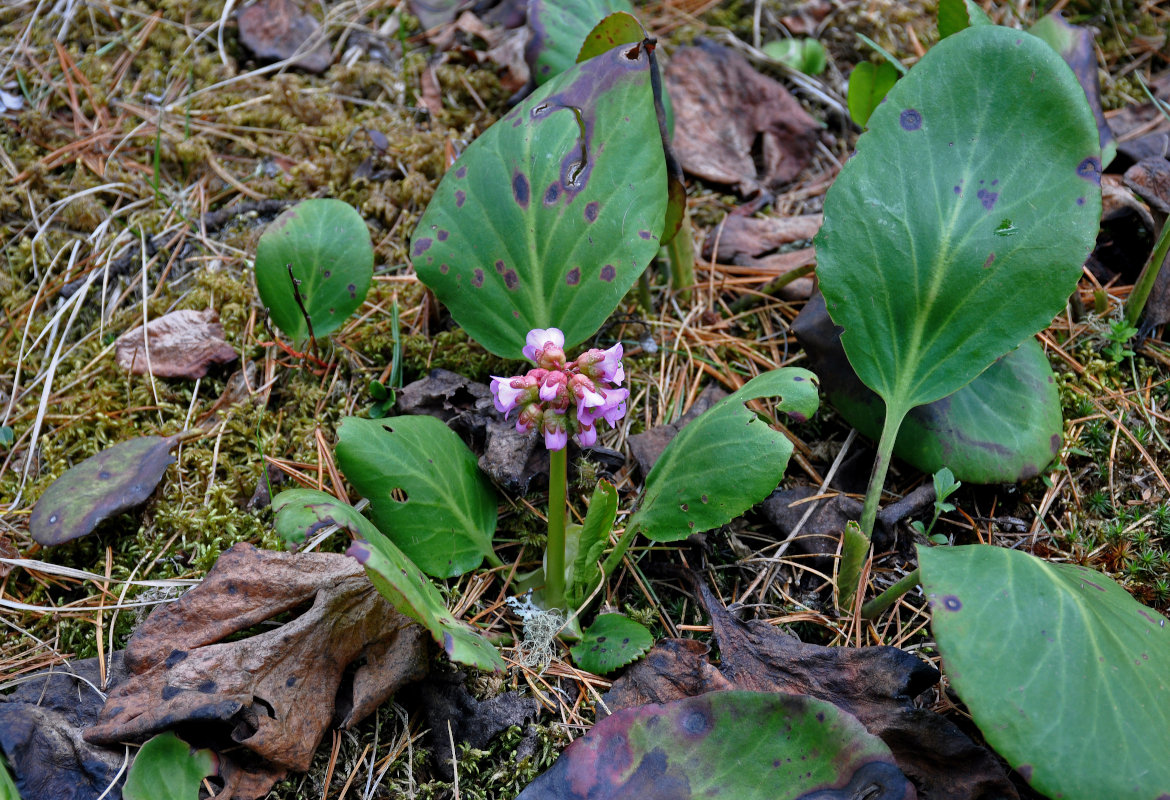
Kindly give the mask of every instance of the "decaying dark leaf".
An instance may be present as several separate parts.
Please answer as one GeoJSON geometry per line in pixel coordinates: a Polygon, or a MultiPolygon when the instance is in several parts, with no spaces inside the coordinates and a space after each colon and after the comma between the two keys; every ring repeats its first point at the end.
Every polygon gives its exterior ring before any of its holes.
{"type": "Polygon", "coordinates": [[[295,0],[259,0],[241,11],[237,18],[241,43],[251,51],[256,58],[266,61],[279,61],[297,55],[291,65],[309,72],[322,73],[333,63],[329,43],[319,38],[321,27],[319,22],[300,7],[295,0]]]}
{"type": "Polygon", "coordinates": [[[669,444],[682,428],[727,395],[726,391],[714,384],[709,384],[703,390],[689,409],[677,420],[671,423],[656,426],[642,433],[633,435],[628,438],[630,451],[636,461],[643,476],[647,476],[655,463],[669,444]]]}
{"type": "MultiPolygon", "coordinates": [[[[125,748],[115,743],[109,748],[92,744],[82,739],[82,732],[94,722],[102,708],[103,698],[94,687],[102,687],[98,659],[86,659],[39,673],[21,684],[11,693],[0,698],[0,749],[13,772],[21,797],[60,800],[95,800],[105,792],[119,772],[126,756],[125,748]]],[[[108,665],[110,683],[116,683],[124,674],[121,652],[110,657],[108,665]]],[[[120,789],[116,787],[106,798],[120,798],[120,789]]]]}
{"type": "Polygon", "coordinates": [[[130,640],[125,654],[128,679],[111,692],[98,723],[85,734],[86,741],[102,744],[143,740],[156,733],[179,726],[206,724],[208,736],[220,735],[222,746],[242,745],[272,765],[305,771],[336,709],[343,728],[359,721],[401,686],[424,675],[428,656],[425,631],[395,610],[377,593],[356,560],[333,553],[269,553],[242,542],[223,554],[201,584],[175,602],[155,610],[130,640]],[[248,638],[226,643],[224,638],[311,603],[293,620],[248,638]],[[348,665],[363,658],[350,687],[342,681],[348,665]]]}
{"type": "Polygon", "coordinates": [[[1170,214],[1170,161],[1160,156],[1142,159],[1127,170],[1124,176],[1126,185],[1141,196],[1155,209],[1164,214],[1170,214]]]}
{"type": "Polygon", "coordinates": [[[215,310],[177,310],[150,321],[145,328],[139,326],[121,335],[114,344],[118,366],[135,374],[151,374],[157,377],[198,379],[206,375],[209,364],[229,363],[237,358],[237,352],[224,341],[224,332],[215,310]]]}
{"type": "MultiPolygon", "coordinates": [[[[0,557],[11,559],[15,559],[20,557],[20,553],[10,539],[5,536],[0,536],[0,557]]],[[[0,581],[12,571],[12,565],[6,563],[0,562],[0,581]]]]}
{"type": "Polygon", "coordinates": [[[945,718],[914,705],[912,700],[939,680],[939,672],[915,656],[894,647],[843,648],[812,645],[781,633],[763,621],[738,621],[723,608],[703,583],[695,581],[700,600],[710,617],[721,656],[720,671],[737,688],[805,694],[826,700],[856,716],[870,732],[882,738],[892,750],[901,770],[914,781],[922,800],[988,800],[1018,797],[1002,766],[987,750],[977,745],[945,718]]]}
{"type": "Polygon", "coordinates": [[[781,84],[755,71],[742,54],[702,39],[697,46],[677,49],[664,74],[676,117],[674,149],[684,171],[699,178],[735,187],[743,195],[775,188],[795,178],[811,157],[820,127],[781,84]]]}
{"type": "Polygon", "coordinates": [[[495,736],[513,725],[521,726],[535,719],[541,708],[535,698],[526,698],[513,691],[503,693],[484,701],[477,700],[466,688],[464,674],[457,672],[452,674],[434,677],[421,685],[416,695],[425,715],[428,729],[427,742],[433,754],[437,771],[444,780],[452,780],[454,776],[450,750],[451,739],[472,748],[484,749],[495,736]]]}
{"type": "Polygon", "coordinates": [[[603,699],[611,711],[654,703],[664,703],[713,691],[729,690],[736,687],[708,659],[710,647],[694,639],[663,639],[644,658],[631,666],[613,685],[603,699]]]}
{"type": "Polygon", "coordinates": [[[175,460],[169,453],[178,441],[177,437],[146,436],[128,440],[101,451],[68,470],[48,487],[38,500],[30,516],[29,529],[34,539],[42,545],[56,545],[89,534],[104,520],[140,505],[153,493],[168,467],[175,460]]]}

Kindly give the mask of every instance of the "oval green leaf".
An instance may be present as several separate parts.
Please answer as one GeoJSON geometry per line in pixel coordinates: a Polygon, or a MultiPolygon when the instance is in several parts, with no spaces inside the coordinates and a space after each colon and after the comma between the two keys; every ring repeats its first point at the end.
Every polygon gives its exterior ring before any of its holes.
{"type": "Polygon", "coordinates": [[[932,627],[948,676],[989,743],[1038,791],[1048,796],[1084,800],[1115,798],[1155,800],[1170,793],[1170,634],[1165,617],[1139,604],[1114,581],[1086,567],[1050,563],[1018,551],[983,545],[917,548],[923,584],[932,609],[932,627]]]}
{"type": "MultiPolygon", "coordinates": [[[[1058,453],[1062,442],[1063,419],[1055,377],[1040,344],[1030,337],[1017,349],[1002,357],[974,380],[950,396],[910,410],[899,432],[893,453],[922,472],[935,473],[946,465],[961,481],[984,484],[1018,482],[1038,475],[1058,453]]],[[[881,432],[885,407],[880,398],[860,381],[846,358],[835,329],[824,310],[823,300],[818,296],[811,299],[791,327],[809,356],[809,367],[818,375],[825,398],[862,434],[876,440],[881,432]]]]}
{"type": "Polygon", "coordinates": [[[480,566],[485,556],[494,558],[492,543],[497,519],[497,496],[488,479],[478,470],[477,459],[460,438],[441,421],[430,416],[403,416],[374,420],[347,416],[339,426],[336,456],[339,467],[355,489],[370,501],[370,516],[374,524],[428,575],[444,578],[463,574],[480,566]]]}
{"type": "Polygon", "coordinates": [[[281,214],[266,230],[258,242],[255,265],[257,289],[262,303],[268,308],[272,321],[287,335],[297,342],[306,340],[310,333],[304,314],[296,301],[288,267],[292,264],[292,274],[299,282],[298,289],[312,325],[312,335],[322,337],[337,329],[364,301],[372,279],[374,255],[369,232],[361,216],[345,202],[333,199],[311,199],[299,203],[281,214]]]}
{"type": "Polygon", "coordinates": [[[973,0],[939,0],[938,7],[938,24],[939,38],[943,39],[968,27],[979,25],[989,25],[993,24],[983,9],[973,0]]]}
{"type": "Polygon", "coordinates": [[[169,453],[178,441],[175,437],[144,436],[132,439],[109,447],[69,469],[49,486],[35,504],[29,520],[29,530],[35,541],[43,545],[55,545],[90,534],[102,521],[131,509],[145,502],[157,487],[169,465],[176,461],[169,453]]]}
{"type": "Polygon", "coordinates": [[[525,50],[525,57],[536,85],[540,86],[569,69],[575,64],[586,38],[600,21],[617,12],[623,12],[632,17],[635,7],[627,0],[529,0],[527,16],[530,37],[525,50]]]}
{"type": "Polygon", "coordinates": [[[414,234],[410,252],[416,271],[470,335],[495,354],[516,358],[530,329],[559,327],[569,348],[593,334],[626,294],[658,250],[667,201],[665,161],[650,84],[649,58],[641,44],[618,48],[576,66],[546,84],[472,143],[443,179],[414,234]]]}
{"type": "Polygon", "coordinates": [[[1053,50],[1030,34],[994,26],[976,26],[956,33],[936,45],[892,90],[871,117],[869,129],[826,196],[823,226],[817,238],[818,275],[831,317],[844,328],[842,344],[859,377],[886,401],[888,415],[899,420],[910,408],[950,395],[1032,334],[1046,326],[1067,301],[1095,240],[1100,209],[1100,164],[1096,127],[1077,79],[1053,50]]]}
{"type": "Polygon", "coordinates": [[[857,65],[850,75],[847,90],[847,105],[850,116],[858,126],[865,128],[872,114],[898,79],[900,73],[891,63],[884,61],[878,64],[863,61],[857,65]]]}
{"type": "Polygon", "coordinates": [[[273,500],[276,532],[289,543],[298,543],[324,527],[337,525],[362,540],[351,545],[347,553],[364,565],[368,577],[381,594],[397,609],[426,628],[452,661],[490,671],[502,671],[505,667],[502,658],[486,638],[458,621],[447,609],[439,592],[417,566],[367,519],[350,506],[323,492],[305,489],[296,489],[280,493],[273,500]]]}
{"type": "Polygon", "coordinates": [[[129,771],[122,795],[125,800],[198,800],[202,781],[205,777],[216,774],[216,757],[209,749],[203,749],[193,752],[186,742],[182,741],[171,731],[154,737],[144,743],[137,753],[129,771]]]}
{"type": "Polygon", "coordinates": [[[780,396],[777,408],[802,421],[811,417],[819,405],[815,375],[806,370],[791,367],[775,370],[756,377],[685,426],[671,442],[648,474],[640,508],[628,523],[653,541],[673,541],[726,524],[768,495],[779,484],[793,450],[793,443],[782,433],[771,428],[744,404],[760,397],[780,396]]]}
{"type": "Polygon", "coordinates": [[[857,719],[827,702],[800,695],[729,691],[709,693],[664,704],[652,704],[619,711],[597,723],[592,730],[569,746],[554,765],[520,794],[518,800],[689,800],[700,798],[733,797],[739,800],[797,800],[801,798],[866,798],[870,800],[910,800],[916,793],[881,740],[867,732],[857,719]]]}
{"type": "Polygon", "coordinates": [[[625,11],[618,11],[601,19],[585,37],[575,60],[579,63],[609,51],[620,45],[638,43],[650,36],[640,22],[633,14],[625,11]]]}
{"type": "Polygon", "coordinates": [[[600,614],[584,633],[580,642],[571,648],[574,663],[580,668],[598,675],[605,675],[631,663],[641,657],[653,646],[654,640],[652,633],[642,625],[619,613],[600,614]]]}

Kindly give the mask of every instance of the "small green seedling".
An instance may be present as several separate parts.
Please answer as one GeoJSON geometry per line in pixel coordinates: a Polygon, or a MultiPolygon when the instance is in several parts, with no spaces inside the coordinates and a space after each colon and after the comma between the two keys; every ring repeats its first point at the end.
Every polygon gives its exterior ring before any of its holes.
{"type": "Polygon", "coordinates": [[[821,42],[811,38],[787,38],[765,43],[761,49],[765,55],[791,68],[809,75],[820,75],[827,67],[827,54],[821,42]]]}
{"type": "Polygon", "coordinates": [[[198,800],[202,779],[217,773],[216,757],[210,750],[204,749],[194,751],[171,731],[153,737],[140,748],[129,771],[122,795],[125,800],[198,800]]]}
{"type": "Polygon", "coordinates": [[[1107,356],[1115,363],[1119,363],[1125,359],[1134,356],[1134,351],[1127,345],[1138,333],[1138,329],[1130,325],[1128,321],[1123,319],[1111,322],[1109,331],[1105,333],[1104,337],[1108,344],[1102,350],[1103,354],[1107,356]]]}
{"type": "Polygon", "coordinates": [[[325,336],[337,329],[363,303],[371,282],[374,258],[369,232],[362,217],[347,203],[331,199],[314,199],[301,202],[281,214],[262,235],[257,246],[255,272],[258,293],[272,320],[285,334],[298,343],[325,336]]]}
{"type": "Polygon", "coordinates": [[[950,469],[944,467],[934,474],[933,479],[935,494],[932,518],[928,526],[917,520],[911,523],[911,528],[920,535],[928,538],[936,544],[945,544],[949,541],[946,536],[939,534],[932,535],[933,528],[941,514],[956,510],[954,504],[945,501],[960,488],[961,482],[955,480],[954,476],[950,469]]]}

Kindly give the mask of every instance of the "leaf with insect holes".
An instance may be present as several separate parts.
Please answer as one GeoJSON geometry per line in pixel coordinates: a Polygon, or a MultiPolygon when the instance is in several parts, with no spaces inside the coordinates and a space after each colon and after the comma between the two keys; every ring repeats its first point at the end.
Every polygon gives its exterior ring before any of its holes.
{"type": "Polygon", "coordinates": [[[777,408],[802,421],[812,417],[819,404],[815,374],[801,368],[787,367],[759,375],[685,426],[666,448],[647,477],[641,506],[628,523],[654,541],[673,541],[726,524],[763,499],[777,487],[795,447],[785,434],[770,427],[745,405],[756,398],[780,396],[777,408]]]}
{"type": "Polygon", "coordinates": [[[514,359],[531,329],[559,327],[569,348],[592,335],[618,305],[659,249],[667,205],[666,165],[650,83],[650,59],[643,45],[621,46],[569,69],[536,91],[472,143],[444,177],[412,237],[410,253],[416,271],[467,332],[494,354],[514,359]]]}
{"type": "Polygon", "coordinates": [[[438,419],[427,416],[401,416],[382,419],[344,418],[339,429],[336,456],[339,467],[355,489],[370,501],[370,516],[376,526],[427,574],[443,579],[476,569],[491,552],[497,513],[497,496],[489,480],[479,471],[476,457],[453,431],[438,419]]]}
{"type": "Polygon", "coordinates": [[[841,343],[858,376],[885,401],[888,426],[900,422],[911,408],[951,395],[1028,337],[1048,325],[1067,302],[1095,241],[1100,211],[1100,161],[1096,126],[1076,77],[1050,47],[1027,33],[995,26],[965,28],[938,43],[893,88],[869,120],[869,128],[826,196],[823,225],[816,239],[818,276],[831,318],[844,328],[841,343]]]}
{"type": "Polygon", "coordinates": [[[654,644],[653,634],[642,625],[620,614],[600,614],[583,633],[581,641],[571,648],[574,663],[583,670],[603,676],[635,661],[647,652],[654,644]]]}
{"type": "Polygon", "coordinates": [[[520,794],[518,800],[684,800],[731,797],[740,800],[829,800],[833,798],[864,798],[868,800],[908,800],[915,797],[914,787],[899,770],[888,747],[850,714],[827,702],[803,695],[738,691],[716,691],[667,703],[627,708],[600,720],[588,733],[571,744],[553,766],[520,794]]]}
{"type": "Polygon", "coordinates": [[[210,749],[202,749],[194,751],[171,731],[151,738],[139,749],[130,768],[122,795],[125,800],[197,800],[203,779],[216,773],[216,756],[210,749]]]}
{"type": "Polygon", "coordinates": [[[323,527],[336,524],[360,539],[352,544],[346,553],[362,563],[370,580],[382,595],[397,609],[426,628],[452,661],[490,671],[503,670],[504,663],[496,650],[482,635],[457,620],[447,609],[439,592],[422,571],[371,522],[350,506],[323,492],[306,489],[296,489],[280,493],[273,501],[276,531],[287,543],[298,544],[323,527]]]}
{"type": "Polygon", "coordinates": [[[71,468],[53,482],[39,498],[29,518],[29,530],[35,541],[43,545],[55,545],[90,534],[102,521],[140,505],[154,492],[170,464],[176,460],[169,454],[178,442],[178,437],[144,436],[136,438],[111,446],[71,468]]]}
{"type": "Polygon", "coordinates": [[[364,301],[372,279],[374,255],[369,233],[361,216],[347,203],[333,199],[309,199],[301,202],[284,212],[268,226],[258,243],[255,264],[257,290],[274,323],[287,335],[298,342],[308,339],[310,332],[305,313],[311,322],[313,336],[322,337],[337,329],[364,301]],[[305,308],[303,312],[295,299],[289,264],[305,308]]]}
{"type": "Polygon", "coordinates": [[[1036,790],[1045,796],[1090,800],[1117,798],[1151,799],[1170,796],[1170,668],[1170,629],[1164,616],[1138,603],[1126,590],[1106,576],[1081,565],[1051,563],[1019,551],[986,545],[953,547],[917,547],[922,581],[932,612],[931,626],[949,679],[989,743],[1036,790]]]}

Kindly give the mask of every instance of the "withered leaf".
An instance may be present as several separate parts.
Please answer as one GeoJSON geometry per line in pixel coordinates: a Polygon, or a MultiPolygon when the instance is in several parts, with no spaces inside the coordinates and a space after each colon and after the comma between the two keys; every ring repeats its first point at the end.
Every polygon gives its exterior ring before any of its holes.
{"type": "MultiPolygon", "coordinates": [[[[93,688],[102,686],[98,659],[86,659],[38,673],[19,685],[12,693],[0,698],[0,750],[11,767],[22,798],[52,798],[56,800],[95,800],[104,793],[121,769],[126,753],[121,745],[108,748],[90,744],[82,738],[82,731],[96,719],[102,706],[102,696],[93,688]]],[[[122,653],[114,653],[108,662],[109,678],[114,683],[122,676],[122,653]]]]}
{"type": "Polygon", "coordinates": [[[939,672],[910,653],[888,646],[854,648],[830,647],[808,644],[782,633],[763,621],[739,621],[726,611],[701,581],[694,581],[701,603],[709,614],[721,656],[720,671],[736,688],[810,695],[830,702],[857,717],[869,731],[885,741],[903,772],[913,781],[922,800],[999,800],[1018,797],[1001,764],[987,750],[975,744],[961,730],[944,717],[913,705],[913,699],[939,680],[939,672]]]}
{"type": "Polygon", "coordinates": [[[291,65],[309,72],[320,73],[328,69],[332,62],[332,55],[327,41],[317,40],[321,28],[320,23],[312,16],[308,14],[293,0],[261,0],[240,11],[237,18],[241,43],[259,59],[277,61],[297,56],[291,65]]]}
{"type": "Polygon", "coordinates": [[[210,723],[206,734],[222,738],[221,746],[242,745],[272,765],[306,771],[337,706],[343,728],[363,718],[401,686],[424,675],[427,662],[427,635],[380,596],[355,560],[335,553],[271,553],[242,542],[223,554],[201,584],[172,604],[156,609],[133,636],[125,652],[129,678],[111,692],[97,724],[84,734],[87,741],[102,744],[143,740],[156,733],[179,726],[210,723]],[[298,610],[311,603],[291,621],[248,638],[227,642],[222,640],[282,613],[298,610]],[[362,658],[349,688],[342,683],[348,665],[362,658]]]}
{"type": "Polygon", "coordinates": [[[698,46],[679,48],[664,73],[676,117],[674,144],[676,154],[685,172],[703,179],[733,186],[743,194],[774,189],[795,178],[810,160],[820,126],[780,83],[755,71],[741,54],[708,41],[699,40],[698,46]],[[763,166],[757,171],[757,158],[763,166]]]}
{"type": "Polygon", "coordinates": [[[709,234],[704,249],[704,256],[710,257],[717,244],[716,257],[721,263],[739,263],[742,257],[756,258],[775,251],[784,245],[799,241],[813,238],[819,230],[822,222],[822,214],[811,214],[792,216],[775,216],[751,217],[738,215],[728,215],[722,225],[709,234]]]}
{"type": "Polygon", "coordinates": [[[177,437],[146,436],[132,439],[107,448],[68,470],[47,488],[34,507],[29,520],[29,530],[34,539],[42,545],[55,545],[89,534],[104,520],[140,505],[153,493],[169,465],[175,462],[169,452],[178,441],[177,437]]]}
{"type": "Polygon", "coordinates": [[[116,359],[119,367],[135,374],[150,373],[157,377],[198,379],[206,375],[209,364],[229,363],[237,358],[237,352],[224,341],[224,332],[214,309],[202,310],[177,310],[150,321],[145,327],[139,326],[121,335],[115,342],[116,359]]]}

